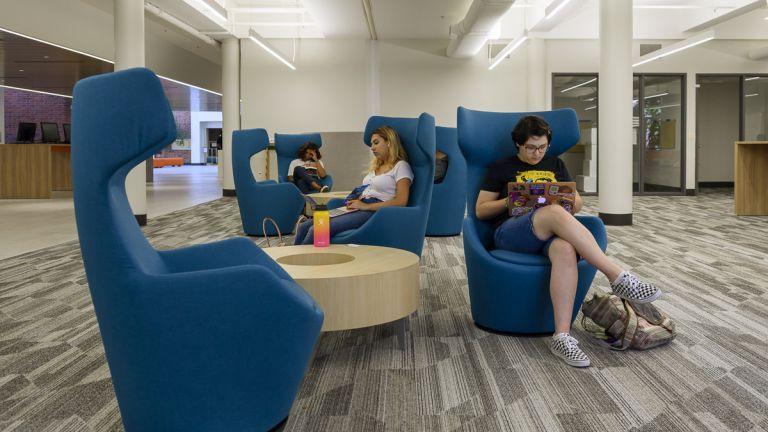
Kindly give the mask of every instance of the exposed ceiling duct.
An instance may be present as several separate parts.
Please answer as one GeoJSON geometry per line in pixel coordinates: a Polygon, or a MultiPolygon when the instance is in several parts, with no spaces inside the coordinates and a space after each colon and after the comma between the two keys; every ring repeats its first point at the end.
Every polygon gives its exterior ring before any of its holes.
{"type": "Polygon", "coordinates": [[[489,39],[494,27],[509,10],[516,0],[474,0],[463,20],[450,26],[450,34],[451,40],[447,49],[447,56],[455,58],[469,58],[475,56],[483,47],[489,39]]]}

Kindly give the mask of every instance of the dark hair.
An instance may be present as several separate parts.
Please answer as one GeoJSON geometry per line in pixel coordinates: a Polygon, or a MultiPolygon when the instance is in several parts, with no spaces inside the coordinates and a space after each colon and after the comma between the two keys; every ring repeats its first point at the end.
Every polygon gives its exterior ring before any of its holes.
{"type": "Polygon", "coordinates": [[[322,158],[318,145],[312,142],[305,142],[299,149],[297,153],[297,157],[302,160],[304,160],[304,157],[307,151],[311,149],[315,151],[318,160],[322,158]]]}
{"type": "Polygon", "coordinates": [[[525,144],[528,139],[533,136],[546,136],[548,141],[551,145],[552,133],[549,124],[541,117],[533,115],[529,115],[522,118],[517,124],[512,132],[512,138],[516,145],[520,146],[525,144]]]}

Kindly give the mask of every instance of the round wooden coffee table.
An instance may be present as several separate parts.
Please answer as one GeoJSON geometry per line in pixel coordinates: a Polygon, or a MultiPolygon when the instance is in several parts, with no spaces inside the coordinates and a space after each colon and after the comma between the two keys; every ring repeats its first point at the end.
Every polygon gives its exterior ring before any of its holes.
{"type": "MultiPolygon", "coordinates": [[[[347,197],[351,191],[332,191],[328,192],[319,192],[306,195],[311,198],[318,204],[326,204],[332,199],[343,199],[347,197]]],[[[314,210],[312,208],[308,203],[306,206],[306,213],[308,216],[312,216],[314,210]]]]}
{"type": "MultiPolygon", "coordinates": [[[[420,301],[419,257],[411,252],[394,248],[360,245],[334,245],[324,248],[316,248],[311,245],[264,248],[265,252],[284,268],[295,281],[311,294],[326,313],[322,331],[348,330],[382,324],[405,318],[418,309],[420,301]]],[[[404,343],[405,320],[401,327],[401,347],[404,343]]]]}

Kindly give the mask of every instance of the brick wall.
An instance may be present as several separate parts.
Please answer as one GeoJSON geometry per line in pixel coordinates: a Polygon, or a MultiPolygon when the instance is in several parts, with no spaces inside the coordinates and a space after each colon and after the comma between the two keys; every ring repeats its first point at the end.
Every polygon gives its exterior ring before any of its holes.
{"type": "Polygon", "coordinates": [[[161,151],[161,152],[157,154],[157,157],[179,157],[184,159],[185,164],[191,164],[191,150],[171,150],[169,146],[161,151]]]}
{"type": "Polygon", "coordinates": [[[52,122],[58,124],[60,140],[64,139],[63,123],[71,123],[71,99],[67,98],[9,89],[0,89],[4,92],[5,120],[5,140],[10,143],[15,142],[19,122],[37,123],[35,140],[42,140],[40,122],[52,122]]]}
{"type": "Polygon", "coordinates": [[[177,137],[183,139],[191,139],[191,115],[190,111],[173,111],[173,115],[175,120],[177,131],[177,137]]]}

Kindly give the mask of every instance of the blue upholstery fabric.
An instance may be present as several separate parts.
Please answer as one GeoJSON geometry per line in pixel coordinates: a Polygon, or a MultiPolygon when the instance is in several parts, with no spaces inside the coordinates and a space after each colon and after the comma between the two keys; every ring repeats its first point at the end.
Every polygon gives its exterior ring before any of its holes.
{"type": "MultiPolygon", "coordinates": [[[[292,160],[296,159],[299,148],[308,141],[317,144],[318,148],[322,148],[322,141],[320,133],[293,134],[285,134],[275,133],[275,149],[278,159],[278,177],[280,182],[287,182],[287,171],[292,160]]],[[[328,186],[330,190],[333,185],[333,177],[329,174],[323,178],[318,180],[318,184],[328,186]]]]}
{"type": "MultiPolygon", "coordinates": [[[[574,111],[569,109],[532,113],[501,113],[474,111],[459,106],[457,120],[459,145],[467,163],[467,200],[468,216],[463,226],[464,243],[472,316],[477,324],[494,330],[518,333],[545,333],[554,331],[553,311],[549,293],[550,264],[546,257],[493,250],[493,227],[490,223],[476,219],[474,209],[481,182],[488,166],[498,159],[516,154],[517,148],[512,141],[511,132],[521,117],[531,114],[540,115],[548,121],[553,131],[553,139],[547,154],[558,156],[577,143],[579,138],[578,120],[574,111]]],[[[584,260],[577,263],[579,279],[573,313],[575,317],[596,273],[596,269],[584,260]]],[[[576,216],[590,230],[603,250],[607,247],[607,237],[604,225],[599,218],[591,216],[576,216]]]]}
{"type": "MultiPolygon", "coordinates": [[[[419,118],[401,118],[374,116],[368,120],[364,134],[365,143],[369,146],[372,133],[378,127],[388,125],[396,130],[407,153],[409,162],[414,172],[414,180],[410,188],[408,207],[387,207],[379,209],[364,225],[357,229],[346,231],[331,238],[331,243],[344,244],[352,243],[392,247],[407,250],[421,256],[424,240],[432,190],[435,165],[434,158],[436,147],[434,117],[424,112],[419,118]]],[[[338,205],[338,201],[334,201],[334,205],[338,205]]]]}
{"type": "MultiPolygon", "coordinates": [[[[232,166],[237,198],[244,232],[248,235],[259,236],[263,235],[264,218],[269,217],[276,222],[282,234],[289,234],[295,229],[295,225],[305,206],[304,197],[294,185],[284,183],[280,184],[270,180],[258,182],[254,178],[250,163],[251,158],[257,153],[266,149],[269,143],[268,133],[263,129],[233,131],[233,157],[232,166]]],[[[272,223],[266,223],[266,235],[276,235],[277,231],[272,223]]]]}
{"type": "Polygon", "coordinates": [[[466,206],[466,177],[467,173],[465,160],[458,146],[456,128],[436,127],[436,138],[437,150],[445,153],[448,157],[448,167],[443,181],[433,186],[432,196],[426,234],[430,236],[442,236],[457,235],[461,232],[466,206]]]}
{"type": "Polygon", "coordinates": [[[308,363],[323,321],[323,314],[312,298],[272,260],[248,239],[237,238],[175,250],[157,251],[147,242],[131,211],[125,191],[125,179],[130,169],[173,141],[176,135],[173,116],[158,78],[147,69],[132,69],[84,79],[75,86],[72,110],[72,165],[76,222],[88,282],[123,423],[127,431],[242,430],[267,430],[283,420],[288,414],[308,363]]]}

